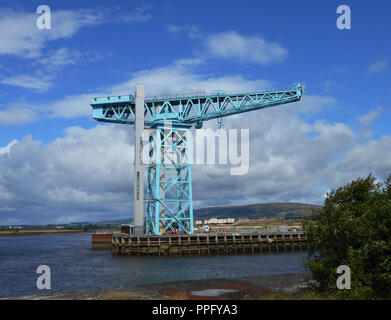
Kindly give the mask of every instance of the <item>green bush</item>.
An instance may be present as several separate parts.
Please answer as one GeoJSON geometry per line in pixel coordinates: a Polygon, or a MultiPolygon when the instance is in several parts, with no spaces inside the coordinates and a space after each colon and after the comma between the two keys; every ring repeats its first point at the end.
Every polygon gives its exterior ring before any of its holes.
{"type": "Polygon", "coordinates": [[[305,262],[305,266],[312,272],[314,278],[319,284],[318,290],[324,292],[332,292],[347,298],[391,298],[391,174],[386,182],[376,182],[374,176],[370,175],[366,178],[360,178],[328,194],[323,207],[318,212],[316,221],[310,222],[305,225],[309,246],[309,255],[305,262]],[[339,275],[336,270],[339,265],[346,265],[350,267],[351,273],[351,290],[337,290],[336,281],[339,275]]]}

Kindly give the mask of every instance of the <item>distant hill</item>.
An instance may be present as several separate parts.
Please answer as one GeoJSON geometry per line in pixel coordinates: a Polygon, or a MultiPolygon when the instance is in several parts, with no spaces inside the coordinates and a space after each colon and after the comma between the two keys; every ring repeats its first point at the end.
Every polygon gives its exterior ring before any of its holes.
{"type": "MultiPolygon", "coordinates": [[[[208,219],[213,217],[218,218],[280,218],[293,219],[307,217],[311,215],[314,210],[321,208],[321,206],[317,205],[298,203],[265,203],[261,204],[257,204],[237,206],[212,207],[193,210],[195,219],[200,220],[208,219]]],[[[100,225],[116,225],[132,223],[132,219],[114,219],[112,220],[106,220],[95,222],[75,222],[67,224],[58,224],[58,225],[68,226],[95,224],[100,225]]],[[[50,224],[46,225],[22,225],[23,229],[28,230],[53,229],[57,224],[50,224]]]]}
{"type": "MultiPolygon", "coordinates": [[[[216,218],[280,218],[291,219],[307,217],[311,215],[313,210],[321,208],[321,206],[309,204],[284,202],[278,203],[267,203],[237,206],[212,207],[193,210],[195,219],[203,220],[215,217],[216,218]]],[[[106,225],[110,224],[117,225],[131,223],[130,219],[118,219],[116,220],[107,220],[96,222],[96,224],[106,225]]]]}
{"type": "Polygon", "coordinates": [[[93,224],[93,222],[88,221],[85,221],[81,222],[74,222],[67,224],[70,225],[84,225],[93,224]]]}
{"type": "Polygon", "coordinates": [[[307,217],[311,215],[314,210],[321,208],[321,206],[317,205],[298,203],[282,202],[284,203],[268,203],[238,206],[213,207],[194,210],[195,219],[203,220],[208,219],[213,217],[220,218],[281,218],[290,219],[307,217]]]}
{"type": "Polygon", "coordinates": [[[116,220],[105,220],[96,222],[95,224],[102,225],[116,225],[127,224],[132,223],[131,219],[118,219],[116,220]]]}

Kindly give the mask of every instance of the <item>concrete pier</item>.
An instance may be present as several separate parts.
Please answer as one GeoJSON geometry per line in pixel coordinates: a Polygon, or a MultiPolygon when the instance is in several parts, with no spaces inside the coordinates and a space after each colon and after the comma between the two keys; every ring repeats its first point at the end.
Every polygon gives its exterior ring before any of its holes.
{"type": "Polygon", "coordinates": [[[91,239],[92,249],[95,250],[110,250],[112,246],[112,241],[113,233],[111,232],[107,232],[105,233],[96,233],[92,234],[91,239]]]}
{"type": "Polygon", "coordinates": [[[112,254],[117,255],[160,255],[164,256],[179,255],[237,254],[244,253],[255,253],[270,252],[274,251],[279,252],[302,250],[307,250],[307,240],[304,233],[273,233],[263,234],[259,233],[257,234],[210,234],[188,235],[163,235],[159,236],[153,235],[132,235],[128,237],[124,237],[118,234],[114,234],[112,238],[112,254]]]}

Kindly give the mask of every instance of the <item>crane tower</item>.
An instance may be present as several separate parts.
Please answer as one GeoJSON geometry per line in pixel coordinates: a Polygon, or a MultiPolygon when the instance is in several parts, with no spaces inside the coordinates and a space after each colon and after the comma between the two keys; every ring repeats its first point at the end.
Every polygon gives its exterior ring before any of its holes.
{"type": "Polygon", "coordinates": [[[181,233],[193,234],[193,208],[190,150],[190,130],[193,125],[197,129],[202,128],[203,122],[214,119],[220,120],[224,117],[299,101],[304,91],[300,84],[288,90],[245,93],[226,93],[220,90],[210,94],[185,96],[157,97],[151,97],[145,98],[143,85],[139,83],[136,87],[136,96],[128,95],[93,98],[91,104],[93,111],[93,118],[98,121],[132,125],[135,125],[135,175],[134,198],[134,213],[135,233],[144,233],[144,200],[146,203],[146,220],[145,233],[150,234],[160,234],[170,231],[177,231],[181,233]],[[148,152],[149,160],[146,166],[143,161],[143,140],[142,136],[144,128],[148,128],[148,136],[149,147],[148,152]],[[144,199],[144,167],[147,167],[147,179],[146,198],[144,199]]]}

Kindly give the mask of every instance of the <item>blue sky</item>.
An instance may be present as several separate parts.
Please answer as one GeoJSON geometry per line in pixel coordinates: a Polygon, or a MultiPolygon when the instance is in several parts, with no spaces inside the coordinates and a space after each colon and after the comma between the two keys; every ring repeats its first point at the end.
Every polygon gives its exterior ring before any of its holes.
{"type": "Polygon", "coordinates": [[[216,174],[230,189],[223,194],[211,197],[194,187],[195,206],[278,201],[298,201],[321,204],[325,191],[372,171],[381,179],[391,172],[390,153],[391,84],[390,45],[389,37],[391,4],[387,1],[239,1],[45,1],[0,1],[0,223],[68,222],[76,220],[127,217],[131,209],[131,173],[123,175],[131,160],[123,149],[132,147],[130,129],[122,126],[101,125],[92,120],[89,99],[97,95],[134,93],[135,82],[145,82],[147,94],[184,93],[199,90],[261,90],[273,88],[287,88],[294,83],[303,82],[308,90],[302,102],[266,112],[264,121],[247,115],[226,122],[234,128],[249,128],[254,147],[250,151],[251,164],[259,175],[250,175],[265,183],[243,191],[246,176],[232,180],[224,169],[204,168],[195,169],[195,185],[214,187],[210,177],[216,174]],[[340,30],[336,28],[337,7],[342,4],[351,6],[352,30],[340,30]],[[50,30],[38,30],[35,25],[37,7],[42,4],[49,5],[52,14],[50,30]],[[290,127],[289,135],[302,134],[289,143],[292,148],[279,148],[288,142],[282,132],[290,127]],[[280,176],[274,170],[277,165],[290,169],[280,176]],[[261,161],[257,155],[265,150],[270,157],[261,161]],[[307,162],[308,178],[298,169],[307,162]],[[60,153],[73,160],[66,164],[60,153]],[[274,131],[275,141],[267,136],[274,131]],[[120,181],[110,181],[117,174],[120,181]],[[102,205],[111,201],[119,205],[102,205]],[[90,175],[100,176],[94,181],[90,175]],[[104,149],[102,144],[115,149],[104,149]],[[40,217],[38,212],[47,211],[40,217]]]}

